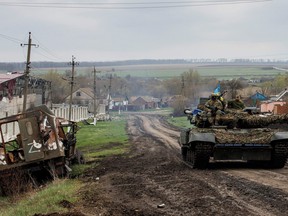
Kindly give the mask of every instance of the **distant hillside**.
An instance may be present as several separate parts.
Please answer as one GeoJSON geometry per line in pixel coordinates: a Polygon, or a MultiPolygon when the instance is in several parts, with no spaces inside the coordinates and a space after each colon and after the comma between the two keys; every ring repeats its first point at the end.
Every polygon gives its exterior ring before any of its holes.
{"type": "MultiPolygon", "coordinates": [[[[168,60],[155,60],[145,59],[143,60],[134,60],[116,61],[96,62],[79,62],[79,67],[93,67],[114,66],[133,65],[154,64],[187,64],[187,60],[180,59],[168,60]]],[[[22,70],[26,67],[24,62],[21,63],[17,62],[0,62],[0,70],[3,71],[17,71],[22,70]]],[[[32,68],[57,68],[66,67],[68,66],[68,62],[32,62],[31,64],[32,68]]]]}
{"type": "MultiPolygon", "coordinates": [[[[142,65],[171,64],[187,64],[208,65],[287,65],[288,61],[278,61],[258,59],[259,60],[251,59],[232,59],[234,60],[220,59],[215,60],[207,59],[160,59],[141,59],[139,60],[132,60],[116,61],[94,62],[79,62],[79,67],[93,67],[114,66],[137,65],[142,65]]],[[[0,71],[23,71],[25,68],[25,62],[0,62],[0,71]]],[[[31,65],[32,68],[59,68],[68,66],[68,62],[51,62],[46,61],[42,62],[32,62],[31,65]]]]}

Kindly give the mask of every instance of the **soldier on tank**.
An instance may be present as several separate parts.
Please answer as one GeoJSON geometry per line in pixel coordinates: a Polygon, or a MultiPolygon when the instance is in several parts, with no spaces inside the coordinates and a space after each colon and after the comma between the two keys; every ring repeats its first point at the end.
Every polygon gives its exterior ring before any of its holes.
{"type": "Polygon", "coordinates": [[[218,97],[218,98],[221,102],[223,107],[222,111],[225,112],[225,110],[227,107],[227,102],[225,98],[226,97],[224,97],[227,92],[226,89],[224,92],[220,94],[218,93],[219,94],[218,97]]]}
{"type": "Polygon", "coordinates": [[[237,95],[235,99],[231,101],[228,101],[228,109],[243,110],[245,107],[245,105],[243,101],[241,100],[240,95],[237,95]]]}
{"type": "Polygon", "coordinates": [[[216,126],[219,125],[219,121],[222,113],[223,107],[222,102],[218,99],[218,95],[214,93],[212,93],[210,98],[205,104],[205,111],[207,115],[209,123],[216,126]]]}

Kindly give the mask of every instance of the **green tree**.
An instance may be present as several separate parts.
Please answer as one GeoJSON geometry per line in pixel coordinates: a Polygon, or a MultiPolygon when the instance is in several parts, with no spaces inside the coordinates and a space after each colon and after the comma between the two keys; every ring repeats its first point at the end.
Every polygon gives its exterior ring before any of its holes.
{"type": "Polygon", "coordinates": [[[287,88],[288,84],[288,75],[277,75],[272,82],[271,89],[271,94],[277,94],[282,91],[286,88],[287,88]]]}
{"type": "Polygon", "coordinates": [[[278,94],[286,88],[287,88],[288,84],[288,75],[278,75],[271,81],[267,81],[260,84],[259,86],[261,89],[261,93],[265,95],[274,95],[278,94]]]}

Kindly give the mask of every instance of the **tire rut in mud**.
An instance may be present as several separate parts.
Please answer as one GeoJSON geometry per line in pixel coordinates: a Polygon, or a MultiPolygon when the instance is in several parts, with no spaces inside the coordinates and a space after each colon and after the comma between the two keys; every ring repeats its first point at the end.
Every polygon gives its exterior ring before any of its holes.
{"type": "MultiPolygon", "coordinates": [[[[164,137],[167,136],[168,140],[172,139],[177,142],[176,138],[168,135],[159,129],[158,132],[164,136],[160,138],[151,132],[156,130],[158,122],[154,126],[150,126],[151,130],[144,126],[144,121],[153,121],[154,116],[151,118],[144,118],[137,116],[130,116],[127,128],[131,144],[132,142],[131,151],[123,156],[111,157],[103,160],[101,165],[86,172],[82,179],[86,182],[86,186],[80,193],[82,197],[79,207],[84,214],[91,215],[203,215],[282,215],[286,215],[288,208],[288,194],[279,189],[251,181],[248,179],[235,176],[228,171],[224,173],[220,167],[204,170],[198,170],[192,169],[184,164],[180,158],[180,149],[174,148],[169,145],[164,137]]],[[[161,127],[165,127],[164,123],[161,127]]]]}

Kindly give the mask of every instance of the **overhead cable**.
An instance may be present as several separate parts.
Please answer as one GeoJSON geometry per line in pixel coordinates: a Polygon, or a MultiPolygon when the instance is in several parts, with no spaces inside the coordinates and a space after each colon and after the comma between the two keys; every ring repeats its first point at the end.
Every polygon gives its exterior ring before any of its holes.
{"type": "Polygon", "coordinates": [[[213,1],[209,0],[200,1],[200,0],[194,1],[174,1],[168,2],[170,1],[146,2],[136,2],[132,3],[124,2],[97,3],[80,2],[78,3],[64,3],[54,2],[46,3],[16,2],[0,2],[0,6],[28,7],[47,8],[55,8],[78,9],[141,9],[174,8],[185,7],[206,6],[236,4],[258,3],[265,2],[270,2],[273,0],[217,0],[213,1]]]}

